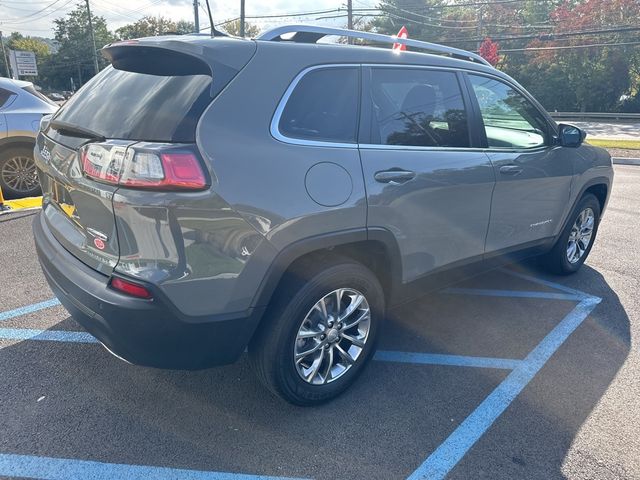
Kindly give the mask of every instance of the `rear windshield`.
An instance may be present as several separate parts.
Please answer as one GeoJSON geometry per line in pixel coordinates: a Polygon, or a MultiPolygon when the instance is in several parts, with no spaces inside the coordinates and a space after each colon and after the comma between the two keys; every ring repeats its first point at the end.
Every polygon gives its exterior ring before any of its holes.
{"type": "Polygon", "coordinates": [[[67,102],[55,119],[93,131],[111,139],[137,140],[167,142],[194,142],[197,121],[211,100],[210,94],[211,76],[205,75],[164,76],[130,72],[108,67],[91,80],[67,102]]]}

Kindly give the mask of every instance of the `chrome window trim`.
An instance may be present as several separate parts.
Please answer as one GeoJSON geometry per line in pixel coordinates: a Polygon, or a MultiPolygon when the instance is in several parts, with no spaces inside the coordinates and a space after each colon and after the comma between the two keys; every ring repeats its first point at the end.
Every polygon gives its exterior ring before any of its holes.
{"type": "MultiPolygon", "coordinates": [[[[294,145],[333,148],[343,148],[373,150],[435,151],[501,153],[531,153],[540,152],[550,148],[555,148],[555,145],[546,145],[529,149],[490,147],[437,147],[373,144],[345,143],[316,140],[308,140],[289,137],[283,134],[279,130],[280,119],[286,105],[293,91],[304,76],[308,73],[319,69],[347,67],[392,68],[410,68],[449,71],[454,73],[458,71],[462,71],[473,74],[478,74],[498,80],[512,88],[529,100],[528,95],[523,92],[511,82],[497,75],[472,69],[397,63],[363,63],[359,64],[349,63],[333,63],[308,66],[296,75],[281,98],[275,111],[270,124],[270,133],[273,138],[283,143],[294,145]]],[[[534,103],[533,107],[539,110],[534,103]]]]}
{"type": "MultiPolygon", "coordinates": [[[[286,136],[280,132],[279,127],[281,116],[289,100],[292,93],[305,75],[315,70],[335,68],[360,68],[362,64],[344,63],[342,64],[324,64],[307,67],[297,74],[283,95],[274,113],[270,126],[270,132],[273,138],[284,143],[296,145],[321,147],[344,148],[350,148],[354,149],[358,148],[358,142],[346,143],[328,141],[300,139],[286,136]]],[[[357,133],[357,125],[356,127],[356,135],[357,133]]]]}

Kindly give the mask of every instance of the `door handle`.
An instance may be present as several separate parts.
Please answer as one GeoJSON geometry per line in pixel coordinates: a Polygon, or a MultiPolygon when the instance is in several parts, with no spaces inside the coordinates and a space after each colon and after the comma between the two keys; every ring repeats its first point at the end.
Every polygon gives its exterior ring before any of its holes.
{"type": "Polygon", "coordinates": [[[375,173],[374,178],[377,181],[381,183],[388,183],[392,185],[399,185],[407,182],[416,177],[416,173],[412,171],[400,170],[389,170],[385,171],[380,171],[375,173]]]}
{"type": "Polygon", "coordinates": [[[499,170],[501,174],[508,175],[517,175],[523,171],[523,167],[516,165],[507,165],[500,167],[500,169],[499,170]]]}

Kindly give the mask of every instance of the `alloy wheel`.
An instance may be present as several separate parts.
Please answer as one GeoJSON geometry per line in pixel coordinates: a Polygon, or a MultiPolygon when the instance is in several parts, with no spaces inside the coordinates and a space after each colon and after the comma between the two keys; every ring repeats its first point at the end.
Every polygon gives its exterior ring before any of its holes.
{"type": "Polygon", "coordinates": [[[329,293],[315,303],[302,322],[296,336],[294,351],[294,360],[297,372],[308,384],[322,385],[335,381],[347,372],[361,355],[368,340],[371,326],[371,316],[369,304],[363,294],[354,289],[340,288],[329,293]]]}
{"type": "Polygon", "coordinates": [[[27,194],[37,189],[39,183],[37,173],[35,162],[32,158],[25,156],[16,156],[5,161],[0,173],[4,184],[19,194],[27,194]]]}
{"type": "Polygon", "coordinates": [[[592,238],[595,225],[595,216],[594,211],[590,208],[585,208],[578,216],[570,232],[568,240],[566,253],[568,262],[575,265],[584,255],[590,244],[592,238]]]}

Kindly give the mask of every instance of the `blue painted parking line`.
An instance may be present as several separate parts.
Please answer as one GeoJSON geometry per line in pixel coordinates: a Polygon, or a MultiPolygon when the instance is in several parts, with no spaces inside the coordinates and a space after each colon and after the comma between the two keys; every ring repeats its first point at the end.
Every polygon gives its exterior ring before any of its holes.
{"type": "Polygon", "coordinates": [[[413,473],[408,480],[441,479],[446,476],[516,398],[557,350],[594,309],[600,303],[601,299],[596,297],[590,297],[581,301],[531,352],[520,365],[515,368],[507,377],[454,431],[413,473]]]}
{"type": "Polygon", "coordinates": [[[499,271],[522,279],[558,290],[580,297],[582,299],[591,297],[587,294],[581,291],[567,287],[558,283],[542,279],[525,274],[506,268],[500,268],[499,271]]]}
{"type": "Polygon", "coordinates": [[[0,328],[0,339],[17,340],[55,341],[58,342],[83,343],[99,343],[90,333],[74,331],[50,330],[27,329],[8,328],[0,328]]]}
{"type": "Polygon", "coordinates": [[[49,300],[29,305],[8,311],[0,312],[0,321],[7,320],[19,316],[24,315],[35,312],[55,306],[59,305],[60,303],[56,298],[49,300]]]}
{"type": "Polygon", "coordinates": [[[116,480],[120,479],[133,480],[285,480],[294,480],[286,477],[279,477],[204,471],[147,466],[106,463],[91,461],[10,454],[0,454],[0,475],[10,477],[35,478],[46,480],[82,480],[86,479],[99,480],[116,480]]]}
{"type": "Polygon", "coordinates": [[[476,289],[472,288],[448,288],[441,291],[441,293],[448,294],[457,294],[483,296],[496,297],[523,298],[544,299],[555,300],[578,301],[582,300],[585,297],[572,294],[551,292],[528,291],[508,290],[476,289]]]}
{"type": "MultiPolygon", "coordinates": [[[[373,359],[381,361],[404,363],[502,369],[512,370],[494,390],[410,476],[408,480],[427,479],[441,479],[446,476],[510,405],[560,347],[601,301],[601,299],[556,283],[503,268],[504,273],[564,292],[547,292],[454,288],[445,289],[442,293],[451,294],[575,301],[579,303],[527,356],[524,360],[390,351],[378,351],[373,359]]],[[[0,475],[35,477],[44,479],[79,478],[111,479],[116,478],[150,478],[223,479],[271,479],[280,477],[266,477],[237,474],[174,469],[161,467],[148,467],[42,457],[0,454],[0,475]]],[[[43,340],[83,343],[97,343],[96,339],[87,333],[81,332],[5,328],[0,330],[0,339],[43,340]]],[[[51,307],[58,304],[56,299],[0,313],[0,321],[51,307]]]]}
{"type": "Polygon", "coordinates": [[[436,365],[466,367],[486,368],[505,369],[512,370],[521,365],[522,360],[482,357],[465,356],[461,355],[435,354],[420,353],[393,351],[377,351],[373,359],[379,361],[430,365],[436,365]]]}

